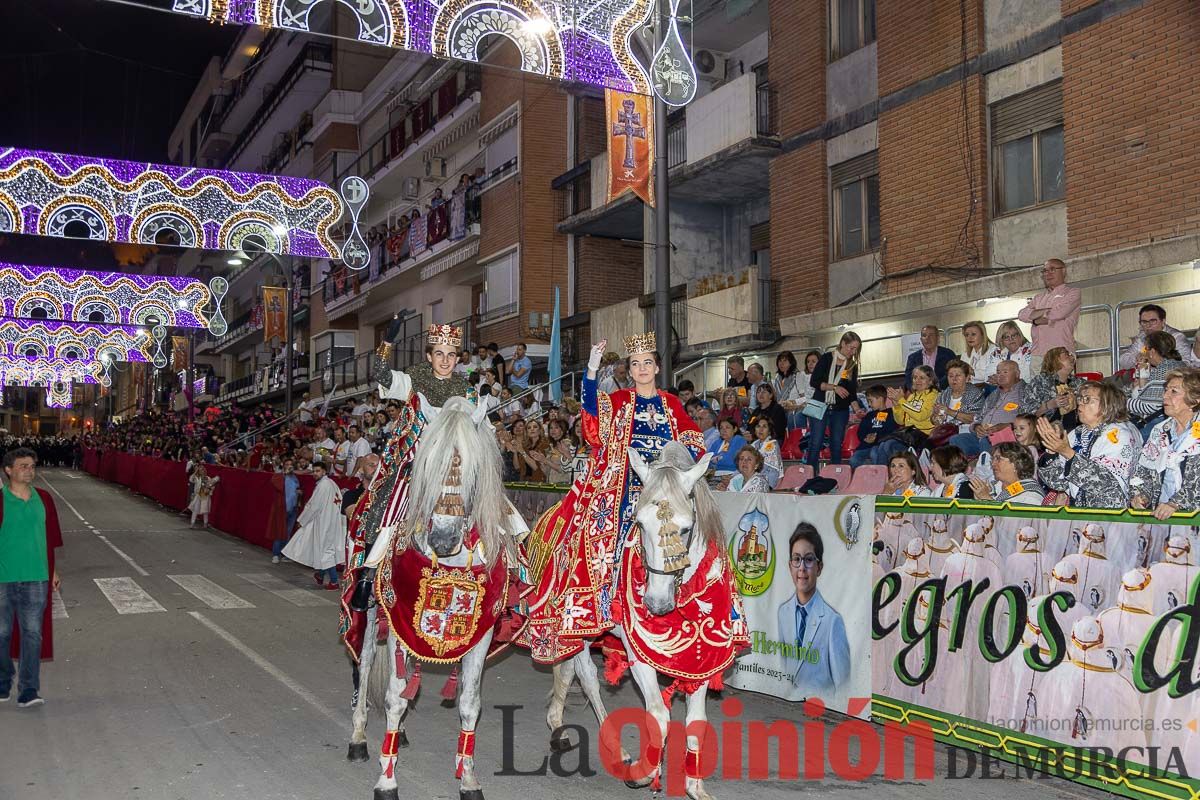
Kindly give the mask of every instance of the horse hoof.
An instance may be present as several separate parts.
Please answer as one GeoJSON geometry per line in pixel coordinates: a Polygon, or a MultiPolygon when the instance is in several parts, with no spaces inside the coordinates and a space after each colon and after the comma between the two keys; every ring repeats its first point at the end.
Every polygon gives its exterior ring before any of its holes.
{"type": "Polygon", "coordinates": [[[456,700],[453,698],[446,698],[441,700],[440,705],[444,708],[450,709],[455,708],[456,704],[456,700]]]}
{"type": "Polygon", "coordinates": [[[574,749],[575,745],[565,736],[551,738],[550,745],[552,752],[559,753],[563,753],[568,752],[574,749]]]}
{"type": "Polygon", "coordinates": [[[484,795],[481,789],[472,789],[468,790],[464,789],[460,789],[460,800],[484,800],[484,795]]]}
{"type": "Polygon", "coordinates": [[[385,789],[375,788],[373,794],[373,800],[399,800],[398,788],[385,789]]]}
{"type": "Polygon", "coordinates": [[[365,762],[369,760],[369,755],[366,741],[358,743],[350,743],[348,748],[347,759],[352,762],[365,762]]]}
{"type": "Polygon", "coordinates": [[[402,749],[409,747],[409,741],[405,731],[401,730],[399,734],[399,747],[402,749]]]}

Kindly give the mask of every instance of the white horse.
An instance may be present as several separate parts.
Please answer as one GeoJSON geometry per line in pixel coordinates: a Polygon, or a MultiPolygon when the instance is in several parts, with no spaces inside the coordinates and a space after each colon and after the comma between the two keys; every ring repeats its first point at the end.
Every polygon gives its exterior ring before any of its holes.
{"type": "MultiPolygon", "coordinates": [[[[711,453],[694,463],[688,450],[679,443],[668,443],[657,462],[649,466],[635,450],[629,449],[630,464],[644,484],[636,508],[639,533],[626,547],[638,547],[647,575],[642,596],[645,610],[652,616],[662,617],[676,611],[677,591],[691,580],[714,546],[718,556],[707,569],[728,571],[723,524],[709,487],[703,479],[711,453]]],[[[607,715],[602,701],[596,666],[590,654],[590,642],[586,642],[582,652],[553,666],[554,683],[546,722],[552,730],[551,749],[564,750],[573,746],[561,734],[564,704],[571,682],[577,677],[602,727],[607,715]]],[[[659,670],[640,658],[630,646],[629,633],[620,624],[612,631],[623,643],[630,671],[650,714],[656,720],[665,744],[671,712],[658,685],[659,670]]],[[[702,688],[687,695],[686,723],[706,720],[706,690],[702,688]]],[[[635,595],[628,570],[623,568],[613,594],[627,603],[635,595]]],[[[686,777],[686,793],[693,800],[712,800],[700,777],[686,777]]],[[[663,764],[659,763],[642,779],[626,781],[632,789],[659,783],[663,764]]],[[[699,753],[701,744],[697,736],[687,736],[687,749],[699,753]]],[[[733,642],[732,631],[718,619],[717,636],[726,635],[733,642]]],[[[621,756],[628,765],[631,759],[622,748],[621,756]]]]}
{"type": "MultiPolygon", "coordinates": [[[[451,398],[421,436],[408,490],[407,511],[402,530],[382,530],[367,563],[380,562],[375,587],[377,604],[371,611],[358,673],[368,676],[366,691],[356,692],[352,735],[348,755],[351,760],[366,760],[367,703],[386,711],[387,729],[380,757],[381,774],[374,788],[374,800],[398,800],[395,767],[398,749],[408,745],[402,722],[412,692],[406,692],[416,665],[412,650],[445,645],[452,606],[424,605],[419,630],[395,628],[414,617],[415,604],[405,605],[422,581],[403,579],[399,571],[410,561],[438,576],[452,572],[458,577],[480,575],[480,592],[486,591],[488,609],[507,599],[490,594],[505,591],[507,567],[512,561],[507,502],[503,494],[501,456],[483,404],[473,408],[465,398],[451,398]],[[386,606],[395,609],[389,620],[385,654],[377,653],[375,622],[386,606]],[[397,659],[405,669],[397,675],[397,659]]],[[[443,663],[458,658],[460,735],[456,762],[462,800],[482,800],[483,794],[474,769],[474,733],[481,709],[481,676],[494,631],[480,623],[462,640],[470,644],[441,653],[443,663]]],[[[455,603],[462,597],[460,589],[452,589],[455,603]]],[[[485,602],[483,593],[473,598],[476,603],[485,602]]]]}

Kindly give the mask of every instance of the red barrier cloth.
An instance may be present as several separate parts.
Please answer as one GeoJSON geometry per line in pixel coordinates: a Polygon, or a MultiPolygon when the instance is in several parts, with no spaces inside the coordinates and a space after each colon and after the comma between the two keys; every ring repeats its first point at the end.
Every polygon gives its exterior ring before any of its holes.
{"type": "MultiPolygon", "coordinates": [[[[214,528],[266,549],[271,549],[272,536],[269,524],[270,511],[274,500],[274,491],[271,486],[272,473],[209,465],[208,475],[221,478],[213,494],[209,523],[214,528]]],[[[187,507],[189,492],[185,463],[114,451],[100,452],[84,448],[82,464],[84,471],[110,482],[118,483],[152,499],[170,509],[181,510],[187,507]]],[[[312,475],[300,475],[300,489],[305,502],[311,495],[316,482],[312,475]]],[[[343,489],[352,488],[358,483],[342,478],[334,478],[343,489]]]]}

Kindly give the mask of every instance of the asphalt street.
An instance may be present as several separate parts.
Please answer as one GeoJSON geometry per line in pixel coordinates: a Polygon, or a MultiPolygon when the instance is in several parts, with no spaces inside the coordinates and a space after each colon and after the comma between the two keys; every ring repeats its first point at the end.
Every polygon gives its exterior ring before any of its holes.
{"type": "MultiPolygon", "coordinates": [[[[308,570],[293,564],[273,566],[268,553],[217,531],[189,530],[186,519],[122,488],[67,470],[44,470],[38,483],[54,490],[66,541],[58,561],[62,584],[55,625],[56,661],[42,665],[43,707],[23,710],[0,704],[0,800],[216,799],[255,800],[370,798],[378,772],[377,753],[384,725],[373,711],[367,732],[373,760],[360,765],[345,760],[350,724],[351,671],[336,634],[338,612],[335,593],[317,589],[308,570]]],[[[589,764],[595,776],[501,775],[506,739],[515,771],[534,772],[548,752],[544,715],[551,678],[520,652],[510,652],[487,669],[476,757],[478,773],[488,800],[576,799],[649,796],[649,790],[631,790],[602,770],[597,753],[596,722],[577,688],[570,695],[566,722],[580,724],[590,735],[589,764]],[[522,707],[508,712],[512,729],[506,734],[499,705],[522,707]]],[[[713,797],[793,798],[797,790],[833,797],[861,797],[864,789],[902,800],[962,797],[1043,800],[1108,796],[1058,779],[900,781],[786,781],[776,779],[706,782],[713,797]]],[[[412,745],[399,754],[400,797],[457,798],[454,757],[458,713],[439,704],[440,674],[431,667],[405,725],[412,745]]],[[[758,695],[728,691],[745,703],[744,720],[803,719],[798,707],[758,695]]],[[[642,705],[629,681],[608,694],[609,709],[642,705]]],[[[947,751],[938,747],[936,773],[945,776],[947,751]]],[[[579,765],[579,751],[562,758],[567,771],[579,765]]],[[[722,720],[713,701],[709,719],[722,720]]]]}

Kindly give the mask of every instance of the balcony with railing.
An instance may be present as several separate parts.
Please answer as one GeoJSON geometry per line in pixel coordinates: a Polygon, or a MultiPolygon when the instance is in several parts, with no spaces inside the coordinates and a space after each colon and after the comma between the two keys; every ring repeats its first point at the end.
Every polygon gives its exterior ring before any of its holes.
{"type": "MultiPolygon", "coordinates": [[[[217,397],[217,403],[236,402],[261,402],[270,400],[286,393],[286,368],[283,359],[278,359],[271,364],[261,367],[252,374],[224,383],[221,387],[217,397]]],[[[306,357],[298,356],[292,371],[293,394],[305,391],[309,383],[309,372],[307,364],[303,363],[306,357]]]]}
{"type": "MultiPolygon", "coordinates": [[[[769,182],[768,163],[779,151],[775,95],[769,84],[759,84],[753,73],[729,81],[668,118],[667,148],[672,200],[734,205],[765,197],[769,182]]],[[[642,222],[641,203],[630,193],[608,203],[609,156],[607,151],[559,176],[551,185],[563,193],[562,218],[558,226],[559,232],[622,238],[641,238],[642,222]]]]}

